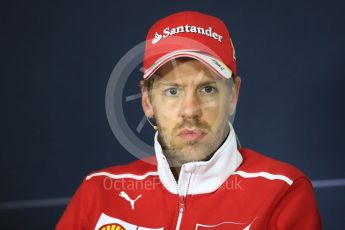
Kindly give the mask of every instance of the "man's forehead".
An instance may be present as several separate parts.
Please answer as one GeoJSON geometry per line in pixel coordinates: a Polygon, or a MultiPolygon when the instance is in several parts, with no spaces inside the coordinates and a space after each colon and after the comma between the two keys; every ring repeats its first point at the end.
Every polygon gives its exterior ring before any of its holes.
{"type": "Polygon", "coordinates": [[[194,59],[189,58],[187,59],[174,59],[165,64],[152,75],[158,83],[163,85],[168,84],[178,85],[186,83],[192,84],[217,83],[225,79],[222,78],[208,67],[199,61],[194,59]]]}

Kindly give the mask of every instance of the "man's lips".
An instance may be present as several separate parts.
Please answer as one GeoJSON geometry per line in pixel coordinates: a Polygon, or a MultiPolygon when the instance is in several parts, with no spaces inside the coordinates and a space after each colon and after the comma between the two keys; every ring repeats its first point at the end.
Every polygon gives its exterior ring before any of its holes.
{"type": "Polygon", "coordinates": [[[202,138],[202,137],[206,135],[206,133],[199,129],[184,129],[180,131],[178,135],[179,136],[183,139],[186,140],[198,140],[202,138]]]}

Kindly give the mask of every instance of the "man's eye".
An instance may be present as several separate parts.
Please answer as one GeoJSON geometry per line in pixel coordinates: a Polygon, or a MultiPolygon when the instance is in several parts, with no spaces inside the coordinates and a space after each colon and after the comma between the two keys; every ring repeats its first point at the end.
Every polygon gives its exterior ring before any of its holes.
{"type": "Polygon", "coordinates": [[[165,94],[169,96],[176,96],[179,92],[177,88],[169,88],[165,90],[165,94]]]}
{"type": "Polygon", "coordinates": [[[212,94],[216,92],[216,88],[211,86],[207,86],[203,87],[201,91],[203,92],[201,93],[208,94],[212,94]]]}

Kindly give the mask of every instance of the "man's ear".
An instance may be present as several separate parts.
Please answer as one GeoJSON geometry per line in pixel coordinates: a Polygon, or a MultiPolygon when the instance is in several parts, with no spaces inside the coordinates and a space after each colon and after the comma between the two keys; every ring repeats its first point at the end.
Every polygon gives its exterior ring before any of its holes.
{"type": "Polygon", "coordinates": [[[230,95],[230,104],[228,108],[228,115],[231,116],[235,111],[239,96],[241,82],[241,78],[238,76],[237,75],[234,79],[234,83],[232,87],[232,89],[230,95]]]}
{"type": "Polygon", "coordinates": [[[150,97],[149,96],[149,91],[148,93],[147,89],[144,84],[144,80],[141,80],[140,82],[141,90],[142,98],[141,96],[142,107],[144,112],[147,117],[152,118],[154,117],[154,113],[153,108],[150,97]]]}

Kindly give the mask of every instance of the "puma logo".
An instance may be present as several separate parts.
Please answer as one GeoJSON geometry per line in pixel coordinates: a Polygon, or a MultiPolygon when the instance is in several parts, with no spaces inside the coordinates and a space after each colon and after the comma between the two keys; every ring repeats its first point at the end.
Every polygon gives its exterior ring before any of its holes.
{"type": "Polygon", "coordinates": [[[130,202],[131,208],[133,211],[134,209],[134,205],[135,203],[142,195],[137,196],[135,200],[134,198],[134,200],[129,197],[128,194],[123,191],[122,190],[119,194],[119,196],[123,197],[124,199],[130,202]]]}

